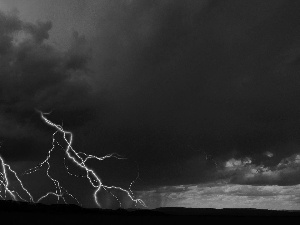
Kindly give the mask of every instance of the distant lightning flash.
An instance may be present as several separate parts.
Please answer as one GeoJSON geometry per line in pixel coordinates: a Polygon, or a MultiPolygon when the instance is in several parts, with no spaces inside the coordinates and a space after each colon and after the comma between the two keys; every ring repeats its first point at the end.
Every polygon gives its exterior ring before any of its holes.
{"type": "Polygon", "coordinates": [[[214,159],[212,155],[207,154],[207,152],[203,150],[195,150],[192,146],[188,146],[193,150],[198,152],[202,152],[200,153],[204,154],[206,161],[210,161],[214,163],[212,164],[214,164],[216,169],[218,170],[219,168],[219,166],[215,159],[214,159]]]}
{"type": "Polygon", "coordinates": [[[47,165],[47,169],[46,173],[48,178],[54,183],[55,187],[55,192],[49,192],[35,201],[30,193],[24,186],[21,180],[18,176],[16,172],[12,170],[10,166],[4,162],[3,158],[0,155],[0,162],[2,166],[2,172],[0,172],[0,198],[7,199],[8,194],[14,201],[20,199],[27,202],[17,191],[11,189],[7,173],[7,170],[13,174],[21,186],[22,190],[25,192],[28,197],[30,202],[39,202],[49,196],[52,195],[57,197],[57,203],[61,199],[67,204],[65,197],[67,195],[74,199],[77,203],[81,205],[75,196],[68,192],[64,187],[60,185],[60,182],[52,177],[49,172],[51,166],[49,161],[51,157],[51,154],[54,149],[56,144],[62,148],[65,152],[64,163],[66,169],[68,173],[73,176],[80,177],[84,177],[88,179],[90,184],[95,188],[93,195],[94,201],[97,206],[101,209],[101,205],[98,199],[97,195],[102,188],[113,196],[119,203],[121,208],[122,205],[120,201],[110,190],[118,190],[126,194],[135,204],[136,207],[138,203],[145,207],[146,207],[145,203],[140,199],[135,199],[131,190],[131,187],[136,180],[132,181],[130,185],[128,190],[115,186],[110,186],[104,185],[99,177],[94,170],[87,166],[86,164],[89,159],[94,159],[100,161],[102,161],[108,158],[126,159],[115,153],[109,154],[102,157],[99,157],[81,152],[77,152],[73,149],[72,145],[73,141],[73,134],[69,131],[65,131],[61,125],[58,125],[52,122],[44,116],[48,114],[38,111],[43,121],[50,126],[56,129],[52,136],[52,148],[48,152],[46,159],[40,163],[36,166],[24,172],[23,175],[31,174],[41,169],[45,165],[47,165]],[[78,175],[71,173],[68,167],[65,162],[66,158],[70,159],[80,168],[86,171],[86,175],[78,175]],[[68,144],[66,148],[62,147],[55,138],[56,133],[60,133],[63,134],[64,141],[68,144]]]}

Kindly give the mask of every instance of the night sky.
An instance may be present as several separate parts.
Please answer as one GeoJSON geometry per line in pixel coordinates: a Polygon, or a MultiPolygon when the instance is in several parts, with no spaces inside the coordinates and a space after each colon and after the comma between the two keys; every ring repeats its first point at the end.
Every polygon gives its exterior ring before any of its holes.
{"type": "MultiPolygon", "coordinates": [[[[52,135],[56,130],[44,123],[37,111],[52,112],[46,117],[74,134],[74,150],[101,156],[114,152],[128,158],[124,160],[109,159],[101,162],[91,160],[89,165],[93,167],[104,183],[129,188],[131,181],[135,180],[131,190],[151,208],[169,206],[229,208],[242,207],[277,209],[300,209],[300,1],[293,0],[114,0],[0,0],[0,135],[1,145],[0,154],[15,171],[20,173],[42,161],[51,147],[52,135]]],[[[63,153],[57,145],[52,161],[52,174],[80,199],[85,207],[95,207],[92,194],[93,189],[85,179],[68,176],[63,167],[63,153]]],[[[35,197],[53,189],[53,185],[45,175],[46,167],[35,174],[20,177],[35,197]]],[[[98,197],[108,209],[116,207],[115,201],[106,193],[98,197]]],[[[82,170],[68,162],[70,169],[81,174],[82,170]]],[[[132,207],[131,202],[124,198],[125,206],[132,207]]],[[[65,144],[59,133],[56,139],[65,144]]]]}

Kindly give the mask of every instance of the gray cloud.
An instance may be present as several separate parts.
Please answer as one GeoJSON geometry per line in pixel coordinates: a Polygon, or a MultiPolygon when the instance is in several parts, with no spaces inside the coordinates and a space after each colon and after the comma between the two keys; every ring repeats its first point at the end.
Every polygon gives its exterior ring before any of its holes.
{"type": "MultiPolygon", "coordinates": [[[[284,158],[298,152],[300,132],[299,125],[299,60],[299,3],[295,1],[269,0],[263,1],[249,1],[233,0],[225,1],[127,1],[103,0],[96,3],[97,15],[91,15],[95,33],[86,38],[74,33],[73,39],[74,43],[68,51],[62,53],[49,44],[47,40],[51,23],[27,24],[16,17],[3,15],[1,30],[1,44],[0,49],[3,59],[0,63],[1,85],[2,117],[8,118],[8,112],[12,121],[7,127],[12,127],[16,124],[24,125],[26,120],[34,127],[38,123],[30,112],[36,107],[47,111],[53,109],[53,120],[58,121],[64,120],[65,127],[75,129],[76,147],[88,149],[90,153],[100,153],[117,152],[137,162],[140,166],[141,186],[169,185],[205,182],[215,178],[216,167],[212,160],[205,160],[205,156],[198,149],[204,150],[219,164],[233,158],[237,159],[250,156],[254,165],[276,166],[284,158]],[[21,32],[27,34],[17,45],[12,42],[14,35],[21,32]],[[262,154],[268,150],[275,155],[270,159],[262,154]]],[[[113,166],[106,170],[113,171],[113,166]]]]}
{"type": "Polygon", "coordinates": [[[239,184],[258,185],[294,185],[299,184],[300,180],[300,154],[295,154],[283,159],[275,166],[269,167],[262,164],[258,165],[254,164],[250,158],[238,159],[233,158],[229,160],[225,163],[224,170],[220,171],[223,175],[225,177],[229,178],[231,183],[239,184]]]}
{"type": "MultiPolygon", "coordinates": [[[[73,41],[70,49],[65,52],[60,51],[47,42],[52,24],[51,22],[38,22],[34,24],[22,21],[15,15],[0,12],[0,55],[1,59],[0,66],[0,76],[1,80],[0,89],[0,118],[1,123],[0,134],[3,141],[3,146],[9,154],[8,158],[18,158],[25,155],[17,153],[23,150],[22,145],[10,144],[23,139],[28,143],[32,143],[27,150],[28,154],[33,150],[36,140],[43,139],[44,134],[40,127],[33,118],[38,116],[34,109],[38,109],[47,111],[54,110],[59,114],[65,112],[72,111],[76,119],[76,112],[87,112],[85,119],[88,119],[89,111],[91,111],[91,90],[87,67],[88,62],[90,55],[90,50],[84,37],[74,32],[73,41]]],[[[83,122],[82,118],[78,123],[83,122]]]]}
{"type": "Polygon", "coordinates": [[[299,120],[299,109],[297,66],[293,66],[292,60],[297,58],[298,52],[291,51],[298,45],[299,26],[296,22],[299,18],[297,11],[299,4],[293,1],[231,1],[219,1],[102,1],[99,5],[98,32],[95,39],[94,67],[98,88],[103,90],[107,105],[100,112],[104,112],[96,123],[92,125],[94,130],[106,130],[99,135],[94,135],[91,141],[96,146],[121,152],[138,160],[142,165],[141,174],[149,184],[158,183],[172,184],[180,182],[191,182],[206,181],[214,167],[199,160],[198,165],[194,160],[200,153],[190,149],[203,149],[220,162],[227,160],[235,153],[237,158],[252,155],[254,161],[263,161],[262,152],[272,149],[275,155],[270,162],[274,165],[289,154],[295,153],[297,149],[289,147],[291,143],[298,144],[299,126],[294,122],[299,120]]]}
{"type": "Polygon", "coordinates": [[[299,199],[298,186],[261,186],[241,185],[222,183],[209,183],[196,186],[190,185],[184,185],[185,189],[181,192],[175,192],[172,190],[183,187],[172,186],[139,192],[139,196],[143,198],[150,208],[167,207],[184,207],[207,208],[258,208],[262,209],[287,210],[296,210],[300,207],[298,205],[299,199]]]}

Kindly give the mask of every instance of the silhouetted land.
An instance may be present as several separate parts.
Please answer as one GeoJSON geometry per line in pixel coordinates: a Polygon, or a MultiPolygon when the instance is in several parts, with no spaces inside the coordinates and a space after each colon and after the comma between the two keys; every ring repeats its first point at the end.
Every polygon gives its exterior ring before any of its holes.
{"type": "Polygon", "coordinates": [[[180,208],[161,208],[153,210],[129,209],[130,210],[121,209],[115,210],[93,209],[88,209],[82,208],[76,205],[54,205],[34,204],[21,202],[5,201],[0,201],[0,222],[5,221],[5,224],[54,224],[52,223],[80,224],[84,225],[89,224],[96,224],[105,222],[114,223],[120,223],[127,222],[132,224],[150,222],[164,222],[168,223],[173,222],[179,222],[183,223],[190,222],[204,223],[209,222],[251,222],[276,222],[280,221],[285,222],[294,219],[296,222],[300,217],[300,211],[280,211],[268,210],[246,209],[202,209],[180,208]]]}

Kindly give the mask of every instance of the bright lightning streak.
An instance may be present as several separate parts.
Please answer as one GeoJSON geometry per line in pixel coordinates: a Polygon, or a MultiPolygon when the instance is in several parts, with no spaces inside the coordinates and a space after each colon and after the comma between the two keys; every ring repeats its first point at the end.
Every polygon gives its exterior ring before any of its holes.
{"type": "Polygon", "coordinates": [[[24,201],[27,201],[21,197],[19,193],[13,190],[10,190],[9,187],[10,184],[7,175],[7,169],[12,173],[13,173],[16,179],[17,179],[21,186],[22,190],[26,192],[26,193],[30,198],[30,202],[33,202],[33,198],[29,191],[24,187],[22,182],[15,171],[11,169],[11,167],[7,164],[6,164],[1,156],[0,155],[0,160],[2,167],[1,178],[0,182],[1,192],[3,187],[4,189],[4,198],[1,194],[0,196],[2,199],[6,199],[7,195],[7,192],[11,197],[12,199],[16,201],[18,198],[24,201]]]}
{"type": "Polygon", "coordinates": [[[95,171],[86,165],[87,161],[90,159],[94,159],[100,161],[110,158],[115,158],[120,160],[126,158],[123,158],[119,155],[115,153],[109,154],[102,157],[99,157],[81,152],[77,152],[73,149],[72,145],[73,141],[73,134],[69,131],[65,131],[61,125],[58,125],[52,122],[45,117],[46,113],[38,111],[43,121],[50,126],[56,129],[52,136],[52,148],[48,152],[46,159],[40,163],[36,166],[24,172],[23,175],[31,174],[41,169],[45,165],[47,165],[46,173],[48,178],[54,183],[55,187],[55,192],[49,192],[44,195],[35,201],[30,193],[24,186],[22,182],[15,171],[13,171],[9,165],[5,163],[2,157],[0,155],[0,160],[2,167],[2,172],[0,172],[0,198],[7,199],[7,194],[9,194],[12,199],[17,201],[19,199],[26,201],[19,193],[9,188],[10,184],[7,175],[7,170],[13,174],[21,186],[22,190],[27,194],[31,202],[39,202],[44,199],[51,195],[56,196],[57,198],[57,203],[61,199],[67,204],[65,197],[67,195],[74,199],[77,203],[81,205],[75,196],[69,193],[64,187],[60,185],[60,182],[52,177],[49,172],[51,166],[49,161],[56,144],[60,146],[64,150],[65,154],[64,160],[64,164],[68,174],[78,177],[84,177],[88,179],[90,184],[95,188],[93,195],[94,201],[97,206],[101,209],[101,205],[98,200],[97,195],[102,188],[113,196],[119,203],[121,208],[122,205],[120,201],[110,190],[118,190],[124,193],[137,205],[138,203],[145,207],[146,207],[145,203],[140,199],[134,198],[131,188],[133,184],[139,177],[139,176],[133,181],[131,183],[128,190],[115,186],[108,186],[103,184],[100,178],[95,171]],[[86,171],[86,175],[78,175],[71,173],[65,161],[66,157],[72,161],[80,168],[86,171]],[[67,144],[68,147],[64,148],[56,141],[55,136],[58,133],[64,134],[63,135],[64,140],[67,144]],[[4,197],[2,191],[4,188],[4,197]]]}

